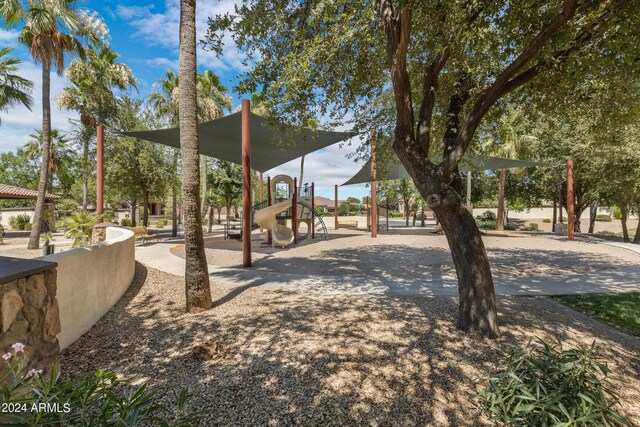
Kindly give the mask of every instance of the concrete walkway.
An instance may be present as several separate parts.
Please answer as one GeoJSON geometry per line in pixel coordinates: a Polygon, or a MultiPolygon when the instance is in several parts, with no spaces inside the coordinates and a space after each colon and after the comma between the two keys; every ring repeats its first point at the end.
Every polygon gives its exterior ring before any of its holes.
{"type": "MultiPolygon", "coordinates": [[[[273,272],[255,269],[225,268],[209,265],[210,277],[213,282],[240,288],[259,286],[270,289],[289,290],[300,290],[327,293],[373,293],[393,295],[458,295],[457,280],[448,278],[421,279],[401,278],[393,279],[343,275],[307,275],[292,273],[273,272]]],[[[519,295],[546,295],[640,291],[640,264],[613,269],[579,274],[510,279],[494,278],[496,295],[510,296],[519,295]]],[[[184,276],[185,261],[169,252],[174,245],[181,244],[181,239],[136,246],[136,260],[148,266],[175,275],[184,276]]],[[[623,247],[640,253],[640,247],[636,245],[608,242],[598,244],[623,247]]]]}

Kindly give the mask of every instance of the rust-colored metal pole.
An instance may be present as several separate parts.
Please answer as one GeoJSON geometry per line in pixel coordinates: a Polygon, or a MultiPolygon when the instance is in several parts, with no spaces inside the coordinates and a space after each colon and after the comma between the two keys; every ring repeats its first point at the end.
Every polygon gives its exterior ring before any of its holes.
{"type": "Polygon", "coordinates": [[[371,175],[372,179],[371,184],[371,194],[372,217],[371,219],[372,225],[371,238],[377,238],[378,214],[377,194],[376,171],[376,150],[375,143],[376,133],[375,129],[371,129],[371,175]]]}
{"type": "Polygon", "coordinates": [[[311,215],[311,233],[312,239],[315,239],[315,197],[314,182],[312,182],[311,185],[311,208],[312,206],[311,215]]]}
{"type": "Polygon", "coordinates": [[[568,159],[567,164],[567,212],[568,238],[570,241],[574,240],[575,215],[574,210],[574,188],[573,165],[573,161],[568,159]]]}
{"type": "Polygon", "coordinates": [[[104,126],[98,125],[96,131],[96,142],[97,146],[96,155],[96,213],[98,216],[98,222],[103,222],[102,216],[103,212],[104,196],[103,198],[104,190],[104,143],[103,144],[104,136],[104,126]]]}
{"type": "Polygon", "coordinates": [[[335,185],[335,189],[334,194],[335,192],[334,212],[334,225],[336,231],[338,228],[338,185],[335,185]]]}
{"type": "Polygon", "coordinates": [[[294,177],[294,183],[292,203],[292,223],[294,239],[294,243],[297,244],[298,242],[298,224],[297,211],[298,213],[297,204],[297,198],[298,200],[297,194],[298,190],[297,185],[297,179],[298,178],[294,177]]]}
{"type": "Polygon", "coordinates": [[[241,115],[242,123],[242,191],[243,213],[242,221],[243,239],[243,267],[252,267],[251,240],[251,149],[250,122],[250,101],[247,99],[242,99],[242,111],[241,115]]]}
{"type": "MultiPolygon", "coordinates": [[[[271,179],[269,175],[267,178],[267,206],[271,206],[272,202],[271,197],[271,179]]],[[[271,230],[267,230],[267,243],[268,245],[272,245],[272,234],[271,230]]]]}

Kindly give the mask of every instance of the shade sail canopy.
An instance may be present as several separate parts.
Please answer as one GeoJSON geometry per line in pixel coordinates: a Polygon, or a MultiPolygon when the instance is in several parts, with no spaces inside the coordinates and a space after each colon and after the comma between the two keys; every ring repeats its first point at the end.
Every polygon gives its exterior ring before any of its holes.
{"type": "MultiPolygon", "coordinates": [[[[255,114],[251,114],[251,165],[252,169],[262,172],[266,171],[307,154],[353,137],[354,133],[328,131],[322,130],[315,131],[308,128],[286,125],[274,125],[267,119],[255,114]],[[275,145],[273,141],[284,141],[286,146],[275,145]]],[[[205,122],[198,124],[200,148],[200,154],[241,165],[241,111],[215,120],[205,122]]],[[[121,134],[174,147],[180,147],[179,128],[171,128],[149,131],[125,132],[121,134]]]]}
{"type": "MultiPolygon", "coordinates": [[[[549,166],[549,164],[540,162],[521,160],[514,160],[510,159],[476,155],[468,153],[464,157],[459,166],[460,172],[465,172],[471,169],[483,170],[487,170],[519,168],[534,166],[549,166]]],[[[404,166],[396,158],[394,163],[388,166],[378,167],[378,173],[377,180],[380,181],[409,178],[411,178],[404,166]]],[[[362,169],[346,182],[341,186],[368,183],[372,182],[370,159],[362,168],[362,169]]]]}

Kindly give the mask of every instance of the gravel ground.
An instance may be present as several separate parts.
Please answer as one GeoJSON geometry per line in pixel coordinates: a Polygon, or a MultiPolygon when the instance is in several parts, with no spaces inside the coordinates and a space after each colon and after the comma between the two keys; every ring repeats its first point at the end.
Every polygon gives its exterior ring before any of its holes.
{"type": "Polygon", "coordinates": [[[209,412],[205,425],[484,425],[487,421],[470,397],[476,390],[475,383],[492,363],[492,350],[497,343],[525,343],[535,337],[550,339],[561,337],[570,345],[595,342],[610,362],[622,401],[622,412],[638,424],[640,417],[640,340],[617,332],[607,326],[548,300],[533,298],[506,298],[499,301],[500,320],[503,337],[497,341],[488,341],[461,334],[454,326],[457,309],[456,298],[391,297],[376,295],[327,295],[267,290],[256,287],[234,289],[212,285],[215,309],[199,314],[184,314],[183,278],[137,265],[134,283],[119,303],[87,333],[62,353],[62,369],[67,376],[100,368],[119,369],[123,377],[134,383],[147,381],[163,394],[185,386],[194,396],[194,405],[209,412]],[[193,347],[208,341],[216,343],[220,351],[212,360],[201,361],[193,356],[193,347]]]}

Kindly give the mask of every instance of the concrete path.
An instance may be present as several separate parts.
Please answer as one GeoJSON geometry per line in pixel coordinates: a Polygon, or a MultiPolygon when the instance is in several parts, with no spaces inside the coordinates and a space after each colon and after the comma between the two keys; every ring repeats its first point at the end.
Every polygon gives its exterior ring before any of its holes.
{"type": "MultiPolygon", "coordinates": [[[[376,278],[357,276],[314,275],[274,272],[255,269],[225,268],[209,265],[210,276],[213,282],[243,288],[258,286],[271,289],[288,290],[300,290],[327,293],[373,293],[393,295],[458,295],[457,281],[452,278],[415,279],[407,278],[376,278]]],[[[624,292],[640,290],[640,264],[626,267],[587,273],[558,275],[553,277],[535,277],[511,279],[495,278],[495,290],[497,295],[509,296],[520,295],[548,295],[611,292],[624,292]]],[[[148,266],[171,274],[183,276],[185,269],[185,260],[169,253],[172,246],[183,243],[180,239],[136,246],[136,260],[148,266]]],[[[620,243],[603,242],[598,244],[623,247],[640,253],[640,246],[620,243]]]]}

